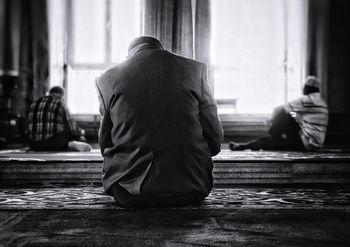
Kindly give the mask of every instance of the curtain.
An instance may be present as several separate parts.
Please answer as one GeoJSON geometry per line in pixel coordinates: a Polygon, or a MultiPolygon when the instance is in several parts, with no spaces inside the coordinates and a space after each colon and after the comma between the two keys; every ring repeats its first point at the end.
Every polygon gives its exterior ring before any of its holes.
{"type": "Polygon", "coordinates": [[[210,50],[210,39],[211,31],[210,33],[211,28],[210,7],[210,0],[197,0],[195,6],[196,4],[195,11],[195,59],[196,59],[210,65],[210,56],[209,58],[210,50]]]}
{"type": "Polygon", "coordinates": [[[321,83],[321,92],[324,99],[328,99],[327,91],[328,77],[327,70],[328,72],[328,42],[329,34],[328,30],[329,22],[329,0],[308,0],[308,15],[307,38],[307,61],[306,75],[315,75],[320,79],[321,83]]]}
{"type": "Polygon", "coordinates": [[[210,86],[213,92],[213,82],[211,79],[209,54],[210,38],[210,0],[144,0],[143,19],[143,34],[152,36],[158,38],[166,49],[177,54],[198,60],[207,64],[209,71],[209,80],[210,86]]]}
{"type": "Polygon", "coordinates": [[[211,26],[211,19],[210,4],[210,0],[198,0],[194,2],[196,2],[195,15],[195,55],[195,59],[200,61],[206,63],[208,67],[208,71],[209,85],[212,92],[214,92],[214,78],[212,72],[210,58],[210,48],[211,26]]]}
{"type": "Polygon", "coordinates": [[[13,76],[18,76],[19,66],[19,48],[20,32],[19,28],[20,22],[20,0],[12,0],[14,1],[6,0],[0,0],[0,63],[0,67],[1,71],[0,75],[13,76]]]}
{"type": "Polygon", "coordinates": [[[0,35],[1,39],[0,46],[0,75],[2,83],[12,82],[13,91],[9,99],[11,103],[9,109],[13,115],[25,116],[26,110],[30,103],[36,98],[45,94],[48,88],[48,79],[49,53],[47,11],[47,4],[46,0],[0,0],[0,35]]]}
{"type": "Polygon", "coordinates": [[[145,0],[144,18],[145,16],[144,25],[144,34],[156,37],[160,40],[164,47],[166,49],[183,56],[193,58],[193,40],[192,17],[191,1],[187,0],[145,0]]]}

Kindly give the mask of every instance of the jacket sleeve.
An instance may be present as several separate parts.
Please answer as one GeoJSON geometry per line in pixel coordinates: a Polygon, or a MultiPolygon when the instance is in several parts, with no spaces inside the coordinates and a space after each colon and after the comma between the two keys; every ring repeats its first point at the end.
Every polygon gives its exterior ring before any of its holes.
{"type": "Polygon", "coordinates": [[[223,140],[223,133],[221,123],[218,116],[216,102],[210,90],[208,82],[207,68],[205,64],[203,64],[202,74],[201,79],[201,91],[200,106],[199,104],[200,110],[200,121],[202,126],[203,132],[204,137],[207,142],[211,152],[211,155],[214,156],[219,153],[221,148],[221,144],[223,140]]]}
{"type": "Polygon", "coordinates": [[[106,107],[105,100],[104,102],[103,96],[98,84],[97,79],[96,81],[96,85],[99,103],[99,109],[100,113],[102,116],[99,129],[98,136],[99,145],[103,156],[105,148],[111,147],[112,145],[111,135],[112,123],[109,115],[109,111],[106,107]]]}
{"type": "Polygon", "coordinates": [[[302,97],[291,101],[285,104],[284,107],[287,113],[292,112],[300,113],[301,112],[305,111],[304,103],[302,102],[309,101],[311,100],[308,100],[308,96],[302,96],[302,97]]]}

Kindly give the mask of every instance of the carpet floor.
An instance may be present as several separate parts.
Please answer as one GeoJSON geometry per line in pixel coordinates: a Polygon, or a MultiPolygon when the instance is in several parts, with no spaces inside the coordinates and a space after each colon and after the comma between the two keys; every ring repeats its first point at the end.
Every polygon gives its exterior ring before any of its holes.
{"type": "MultiPolygon", "coordinates": [[[[198,208],[201,209],[213,209],[217,208],[238,209],[246,208],[255,209],[350,209],[350,189],[326,189],[304,188],[214,188],[211,193],[198,208]]],[[[101,186],[81,186],[69,187],[51,186],[53,187],[13,188],[0,188],[0,209],[117,209],[118,207],[114,202],[113,198],[104,194],[101,186]]]]}

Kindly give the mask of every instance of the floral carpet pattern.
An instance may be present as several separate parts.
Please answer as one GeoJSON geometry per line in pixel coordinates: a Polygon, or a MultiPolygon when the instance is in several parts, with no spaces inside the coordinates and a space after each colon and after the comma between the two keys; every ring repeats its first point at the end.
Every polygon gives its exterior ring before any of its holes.
{"type": "MultiPolygon", "coordinates": [[[[277,188],[214,188],[212,192],[200,206],[184,208],[215,209],[279,209],[343,209],[350,210],[350,189],[321,189],[277,188]]],[[[103,188],[99,186],[85,186],[63,187],[47,186],[45,187],[19,188],[0,188],[0,210],[9,209],[102,209],[119,209],[112,198],[103,193],[103,188]]]]}

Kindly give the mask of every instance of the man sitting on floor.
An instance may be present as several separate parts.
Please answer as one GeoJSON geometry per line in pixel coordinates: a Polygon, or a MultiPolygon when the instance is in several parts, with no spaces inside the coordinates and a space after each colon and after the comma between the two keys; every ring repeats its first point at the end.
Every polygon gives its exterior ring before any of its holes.
{"type": "Polygon", "coordinates": [[[102,117],[99,135],[99,142],[102,154],[104,158],[103,181],[105,192],[114,197],[117,203],[125,207],[181,206],[200,203],[210,192],[213,186],[212,171],[213,166],[211,157],[219,153],[221,142],[223,137],[221,125],[218,118],[216,103],[209,89],[207,78],[207,68],[205,64],[173,54],[165,50],[159,40],[152,37],[144,36],[134,40],[129,47],[129,55],[126,61],[109,70],[97,79],[97,85],[102,117]]]}
{"type": "Polygon", "coordinates": [[[90,151],[92,146],[79,140],[83,140],[82,132],[70,116],[68,109],[64,101],[64,89],[57,86],[52,88],[51,88],[48,95],[39,98],[33,102],[29,109],[27,121],[27,134],[28,136],[30,149],[37,151],[90,151]]]}
{"type": "Polygon", "coordinates": [[[319,81],[316,77],[309,76],[306,80],[303,91],[303,96],[284,105],[274,109],[270,123],[269,132],[269,136],[261,138],[245,144],[233,142],[228,143],[231,150],[243,150],[247,149],[256,150],[262,149],[267,150],[317,150],[322,148],[325,138],[328,121],[328,108],[319,91],[320,85],[319,81]]]}

